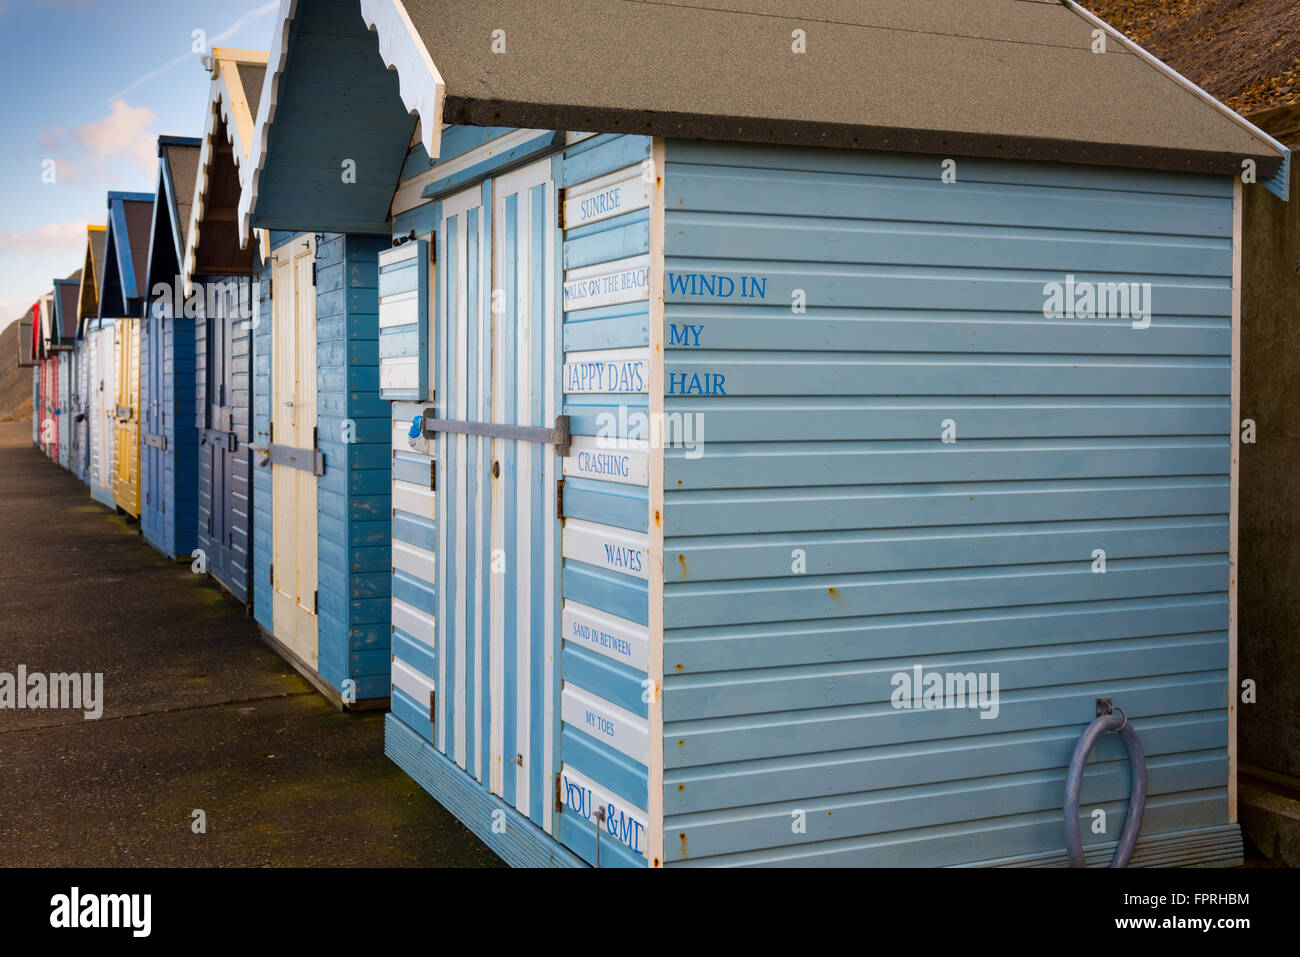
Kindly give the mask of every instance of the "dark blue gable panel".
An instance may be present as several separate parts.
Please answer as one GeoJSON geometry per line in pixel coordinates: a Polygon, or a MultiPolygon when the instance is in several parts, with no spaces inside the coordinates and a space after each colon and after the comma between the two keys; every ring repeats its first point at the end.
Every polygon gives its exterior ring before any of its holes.
{"type": "Polygon", "coordinates": [[[288,55],[278,82],[265,162],[258,176],[256,206],[252,216],[252,226],[292,230],[308,225],[319,231],[389,234],[388,209],[404,163],[415,120],[400,102],[397,73],[387,69],[379,53],[377,35],[367,29],[355,0],[322,0],[311,4],[299,4],[289,26],[288,55]]]}

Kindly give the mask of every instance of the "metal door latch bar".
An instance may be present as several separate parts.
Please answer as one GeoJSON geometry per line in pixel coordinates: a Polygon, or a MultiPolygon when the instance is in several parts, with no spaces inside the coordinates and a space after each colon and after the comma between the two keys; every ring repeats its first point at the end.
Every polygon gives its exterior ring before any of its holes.
{"type": "Polygon", "coordinates": [[[167,448],[167,439],[165,434],[157,433],[145,433],[142,439],[144,444],[165,451],[167,448]]]}
{"type": "Polygon", "coordinates": [[[433,417],[434,408],[425,408],[423,418],[423,429],[425,438],[432,438],[438,432],[493,437],[555,445],[556,456],[563,458],[569,456],[571,444],[570,416],[557,414],[554,429],[472,421],[439,419],[433,417]]]}
{"type": "Polygon", "coordinates": [[[239,444],[237,432],[204,428],[201,441],[206,444],[232,452],[237,452],[239,444]]]}
{"type": "Polygon", "coordinates": [[[269,450],[269,457],[271,464],[286,466],[310,472],[318,476],[324,475],[325,470],[323,452],[318,449],[300,449],[286,445],[271,444],[269,450]]]}

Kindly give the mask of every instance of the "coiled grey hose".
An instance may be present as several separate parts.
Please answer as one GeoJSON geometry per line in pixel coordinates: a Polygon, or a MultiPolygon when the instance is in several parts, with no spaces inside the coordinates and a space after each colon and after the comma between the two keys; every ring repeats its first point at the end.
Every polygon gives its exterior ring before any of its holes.
{"type": "Polygon", "coordinates": [[[1098,738],[1105,732],[1118,730],[1127,748],[1132,780],[1129,807],[1123,831],[1110,867],[1119,868],[1126,867],[1132,854],[1141,825],[1145,805],[1147,786],[1145,755],[1136,732],[1125,716],[1105,714],[1096,718],[1079,739],[1072,756],[1066,781],[1064,817],[1067,855],[1071,867],[1086,867],[1080,830],[1079,811],[1080,792],[1086,761],[1098,738]]]}

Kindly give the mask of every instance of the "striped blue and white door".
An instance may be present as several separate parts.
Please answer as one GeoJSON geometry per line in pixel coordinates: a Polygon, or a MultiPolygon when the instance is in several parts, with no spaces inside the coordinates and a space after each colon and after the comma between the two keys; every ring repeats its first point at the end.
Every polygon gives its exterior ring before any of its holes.
{"type": "MultiPolygon", "coordinates": [[[[437,618],[438,686],[451,692],[440,697],[437,746],[519,812],[550,833],[553,815],[555,654],[559,600],[559,540],[555,498],[559,471],[553,447],[543,443],[439,432],[435,448],[439,510],[436,563],[439,606],[437,618]]],[[[438,318],[434,395],[441,418],[551,428],[557,412],[560,339],[555,309],[555,193],[548,160],[523,168],[444,200],[438,238],[438,318]]]]}

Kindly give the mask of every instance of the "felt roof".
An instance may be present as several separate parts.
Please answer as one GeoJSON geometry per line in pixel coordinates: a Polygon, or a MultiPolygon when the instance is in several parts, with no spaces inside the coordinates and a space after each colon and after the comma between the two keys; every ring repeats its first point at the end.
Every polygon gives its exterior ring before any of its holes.
{"type": "Polygon", "coordinates": [[[57,338],[66,343],[76,337],[79,321],[79,297],[81,282],[81,270],[78,270],[65,279],[55,280],[54,300],[57,338]]]}
{"type": "Polygon", "coordinates": [[[242,193],[244,172],[252,142],[255,117],[265,75],[267,56],[266,52],[218,47],[212,50],[210,82],[203,135],[190,182],[190,205],[187,216],[181,270],[188,293],[195,274],[230,275],[251,273],[252,263],[248,252],[241,249],[241,239],[235,215],[242,193]]]}
{"type": "Polygon", "coordinates": [[[405,10],[446,87],[442,122],[547,129],[618,131],[684,137],[990,156],[1225,173],[1239,172],[1243,158],[1254,158],[1266,176],[1280,165],[1279,151],[1112,38],[1105,53],[1092,53],[1094,24],[1055,0],[686,0],[637,3],[602,0],[475,0],[405,0],[405,10]],[[493,53],[488,38],[504,30],[507,53],[493,53]],[[806,53],[791,52],[795,29],[805,31],[806,53]]]}
{"type": "Polygon", "coordinates": [[[106,318],[133,316],[137,311],[134,301],[144,298],[145,276],[154,200],[154,194],[118,192],[108,193],[108,220],[104,268],[100,275],[99,317],[106,318]]]}
{"type": "Polygon", "coordinates": [[[98,317],[99,312],[99,284],[103,271],[107,234],[106,226],[92,225],[87,226],[87,239],[81,272],[81,280],[79,296],[79,319],[98,317]]]}

